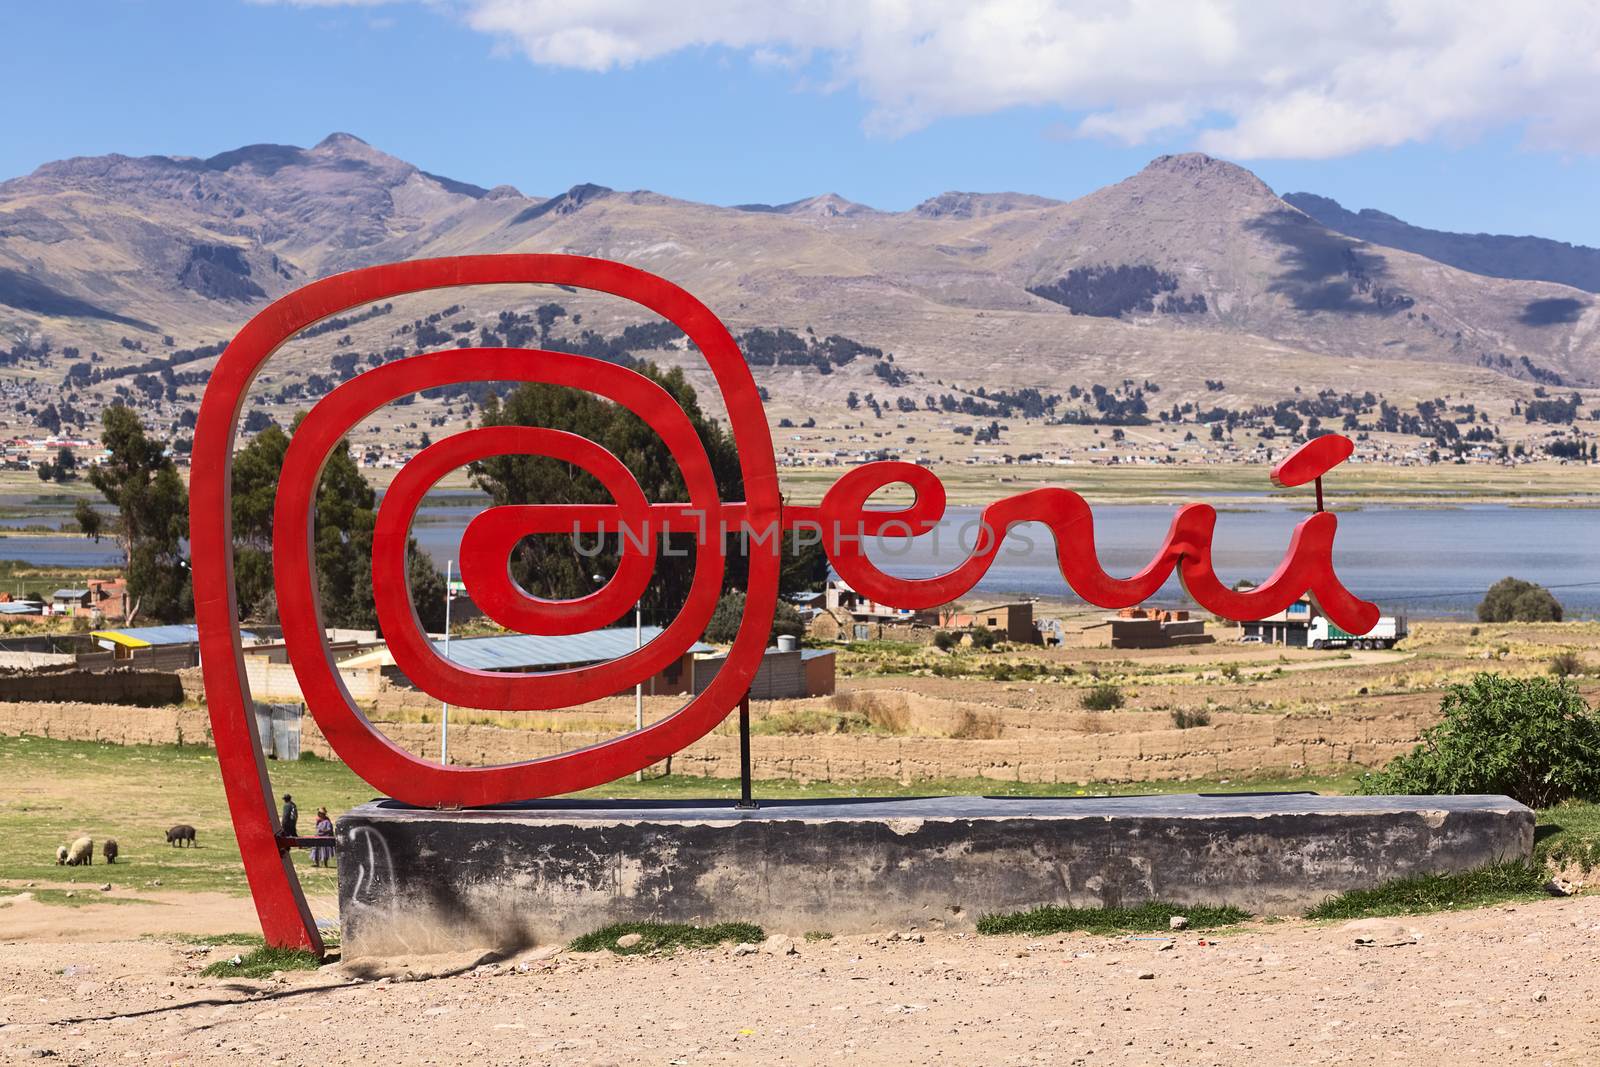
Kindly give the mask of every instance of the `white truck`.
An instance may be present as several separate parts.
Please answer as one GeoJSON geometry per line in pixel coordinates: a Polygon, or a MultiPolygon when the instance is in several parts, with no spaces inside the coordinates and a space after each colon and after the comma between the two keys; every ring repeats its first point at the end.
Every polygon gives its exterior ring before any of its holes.
{"type": "Polygon", "coordinates": [[[1382,649],[1391,648],[1409,635],[1405,617],[1386,616],[1380,618],[1372,630],[1363,636],[1351,634],[1331,623],[1326,617],[1319,616],[1312,621],[1308,634],[1308,644],[1315,649],[1341,648],[1382,649]]]}

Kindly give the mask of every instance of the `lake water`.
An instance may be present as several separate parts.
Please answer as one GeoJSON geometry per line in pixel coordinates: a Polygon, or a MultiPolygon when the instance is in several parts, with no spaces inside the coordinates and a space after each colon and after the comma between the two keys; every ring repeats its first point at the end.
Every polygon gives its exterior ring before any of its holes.
{"type": "MultiPolygon", "coordinates": [[[[1388,610],[1435,617],[1471,617],[1490,584],[1509,575],[1550,586],[1572,616],[1600,617],[1600,510],[1466,505],[1446,508],[1369,507],[1340,513],[1334,564],[1345,585],[1388,610]]],[[[1213,547],[1214,566],[1223,583],[1267,577],[1277,566],[1304,511],[1262,500],[1219,512],[1213,547]]],[[[1039,523],[1015,527],[976,592],[995,597],[1018,595],[1070,598],[1072,594],[1058,571],[1050,531],[1039,523]]],[[[1126,577],[1145,567],[1163,541],[1178,505],[1098,505],[1094,510],[1098,556],[1107,572],[1126,577]]],[[[964,559],[982,509],[951,506],[940,528],[926,537],[869,545],[868,555],[888,573],[903,577],[927,577],[950,569],[964,559]]],[[[476,508],[424,508],[416,532],[420,544],[441,564],[456,555],[461,529],[476,508]]],[[[1154,602],[1177,606],[1188,602],[1175,578],[1154,602]]]]}
{"type": "MultiPolygon", "coordinates": [[[[1572,616],[1600,618],[1600,510],[1468,505],[1441,509],[1374,507],[1342,512],[1334,549],[1337,570],[1349,589],[1391,611],[1438,617],[1470,617],[1489,585],[1508,574],[1550,586],[1572,616]]],[[[1228,585],[1241,578],[1261,580],[1275,569],[1303,512],[1262,500],[1219,514],[1213,551],[1218,575],[1228,585]]],[[[1015,529],[976,592],[996,598],[1017,595],[1065,598],[1071,595],[1056,567],[1052,540],[1044,526],[1029,524],[1015,529]]],[[[1094,508],[1098,554],[1109,573],[1125,576],[1144,568],[1164,538],[1176,505],[1102,505],[1094,508]]],[[[965,557],[959,533],[975,528],[980,509],[952,507],[939,530],[925,537],[868,548],[870,556],[891,575],[920,578],[947,570],[965,557]]],[[[97,544],[76,535],[6,536],[0,532],[0,558],[66,566],[109,566],[120,561],[116,545],[108,539],[97,544]]],[[[462,529],[480,504],[421,508],[415,532],[420,544],[441,565],[456,557],[462,529]]],[[[1186,601],[1175,580],[1163,589],[1159,602],[1180,606],[1186,601]]]]}
{"type": "MultiPolygon", "coordinates": [[[[1385,609],[1418,615],[1470,617],[1490,584],[1509,575],[1551,586],[1571,615],[1600,616],[1600,512],[1581,509],[1539,509],[1486,505],[1441,509],[1371,507],[1340,514],[1334,553],[1335,567],[1346,586],[1385,609]]],[[[1214,565],[1220,580],[1229,585],[1240,579],[1263,580],[1278,566],[1295,526],[1306,517],[1306,512],[1267,504],[1255,509],[1220,512],[1213,544],[1214,565]]],[[[1163,541],[1177,507],[1163,505],[1115,505],[1094,508],[1097,554],[1108,573],[1127,577],[1147,565],[1163,541]]],[[[978,589],[986,592],[1060,597],[1069,593],[1055,561],[1053,540],[1043,525],[1017,526],[978,589]]],[[[949,569],[965,555],[948,535],[936,546],[932,536],[912,541],[903,553],[870,552],[885,571],[902,576],[925,576],[949,569]]],[[[979,508],[951,508],[941,533],[976,524],[979,508]]],[[[1164,587],[1157,601],[1178,606],[1187,601],[1175,578],[1164,587]]]]}

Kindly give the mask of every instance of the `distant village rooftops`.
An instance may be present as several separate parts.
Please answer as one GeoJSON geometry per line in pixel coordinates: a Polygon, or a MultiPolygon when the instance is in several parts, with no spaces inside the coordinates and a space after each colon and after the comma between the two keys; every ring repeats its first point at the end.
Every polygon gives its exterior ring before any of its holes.
{"type": "MultiPolygon", "coordinates": [[[[616,627],[568,635],[540,635],[514,634],[467,638],[451,638],[447,653],[443,640],[435,640],[432,647],[451,662],[472,669],[495,671],[537,669],[588,664],[612,660],[635,651],[636,634],[633,627],[616,627]]],[[[394,666],[394,658],[385,646],[345,661],[340,665],[349,668],[394,666]]],[[[638,637],[647,644],[664,632],[661,627],[644,626],[638,637]]],[[[715,652],[712,646],[697,642],[688,649],[689,654],[715,652]]]]}
{"type": "MultiPolygon", "coordinates": [[[[178,624],[91,631],[91,637],[130,649],[198,644],[198,628],[192,624],[178,624]]],[[[242,641],[248,644],[257,641],[255,634],[241,631],[240,636],[242,641]]]]}

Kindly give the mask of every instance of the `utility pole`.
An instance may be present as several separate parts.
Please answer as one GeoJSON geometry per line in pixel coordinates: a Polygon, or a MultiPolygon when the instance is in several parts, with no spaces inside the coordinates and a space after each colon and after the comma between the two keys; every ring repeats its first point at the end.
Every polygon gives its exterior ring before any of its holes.
{"type": "MultiPolygon", "coordinates": [[[[445,622],[443,646],[444,659],[448,660],[452,598],[453,560],[448,560],[447,565],[445,603],[445,622]]],[[[442,705],[441,730],[441,764],[449,766],[448,742],[449,704],[445,701],[442,705]]]]}
{"type": "MultiPolygon", "coordinates": [[[[642,680],[636,683],[636,730],[642,730],[644,725],[643,702],[643,685],[642,680]]],[[[642,604],[636,604],[636,650],[642,647],[642,604]]],[[[636,783],[642,783],[644,776],[642,767],[636,773],[636,783]]]]}

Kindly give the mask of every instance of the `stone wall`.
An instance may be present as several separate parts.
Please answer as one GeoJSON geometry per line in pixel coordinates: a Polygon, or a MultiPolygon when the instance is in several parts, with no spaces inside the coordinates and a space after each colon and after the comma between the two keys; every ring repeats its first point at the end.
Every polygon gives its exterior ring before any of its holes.
{"type": "Polygon", "coordinates": [[[63,740],[90,741],[127,745],[148,744],[211,744],[209,717],[203,708],[173,706],[148,708],[100,704],[26,702],[0,702],[0,734],[37,736],[63,740]]]}
{"type": "Polygon", "coordinates": [[[11,702],[56,701],[67,703],[116,704],[150,707],[181,703],[186,695],[178,675],[173,672],[125,668],[100,672],[77,670],[58,670],[0,675],[0,701],[11,702]]]}
{"type": "MultiPolygon", "coordinates": [[[[1356,714],[1230,715],[1226,721],[1186,730],[1148,727],[1166,719],[1122,712],[1113,731],[1036,733],[984,741],[925,736],[841,735],[759,735],[752,739],[752,774],[759,779],[831,780],[972,778],[1035,783],[1132,782],[1240,775],[1262,772],[1339,773],[1379,765],[1412,747],[1433,714],[1388,711],[1356,714]]],[[[203,709],[0,702],[0,733],[129,744],[210,743],[209,721],[203,709]]],[[[549,756],[602,741],[613,735],[588,732],[547,732],[460,724],[449,731],[453,760],[476,766],[549,756]]],[[[740,773],[738,737],[723,727],[673,756],[669,765],[672,773],[732,779],[740,773]]],[[[423,757],[437,758],[440,731],[436,722],[379,725],[394,742],[423,757]]],[[[324,758],[337,758],[309,716],[302,723],[302,750],[324,758]]]]}
{"type": "MultiPolygon", "coordinates": [[[[364,706],[397,709],[408,708],[423,709],[438,708],[438,700],[418,690],[395,685],[384,679],[378,669],[357,669],[341,668],[340,674],[353,698],[364,706]]],[[[265,701],[304,702],[297,677],[289,663],[274,663],[262,657],[245,656],[246,672],[253,698],[265,701]]],[[[185,697],[192,700],[204,700],[204,682],[202,670],[196,668],[179,673],[185,697]]]]}
{"type": "MultiPolygon", "coordinates": [[[[253,697],[259,700],[277,700],[304,701],[298,679],[290,663],[274,663],[265,658],[246,655],[244,659],[247,677],[253,697]]],[[[377,701],[383,686],[380,672],[375,669],[340,669],[340,675],[353,700],[363,703],[377,701]]]]}
{"type": "Polygon", "coordinates": [[[76,665],[81,671],[107,671],[122,668],[132,668],[150,671],[177,671],[198,666],[198,646],[192,645],[157,646],[134,649],[128,654],[120,656],[111,650],[85,651],[76,654],[76,665]]]}

